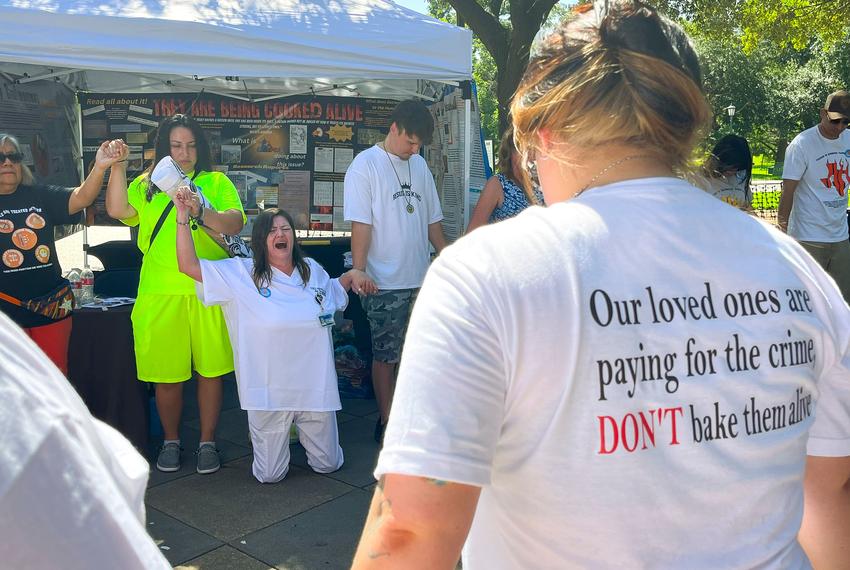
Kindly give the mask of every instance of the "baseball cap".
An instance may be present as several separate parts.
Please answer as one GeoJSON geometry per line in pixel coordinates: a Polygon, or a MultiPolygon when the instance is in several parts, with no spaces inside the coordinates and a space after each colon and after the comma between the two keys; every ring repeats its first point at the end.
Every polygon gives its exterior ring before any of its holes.
{"type": "Polygon", "coordinates": [[[844,90],[840,90],[830,94],[827,98],[824,108],[826,110],[827,114],[830,119],[836,119],[845,118],[850,119],[850,93],[844,90]]]}

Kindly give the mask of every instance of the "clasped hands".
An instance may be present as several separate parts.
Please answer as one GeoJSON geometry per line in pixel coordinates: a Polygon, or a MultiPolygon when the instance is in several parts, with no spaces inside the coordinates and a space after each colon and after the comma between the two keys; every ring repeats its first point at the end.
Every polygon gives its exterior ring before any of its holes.
{"type": "Polygon", "coordinates": [[[192,217],[198,217],[201,210],[201,201],[199,195],[191,190],[188,186],[182,186],[177,189],[172,198],[179,215],[185,214],[192,217]]]}
{"type": "Polygon", "coordinates": [[[126,162],[129,156],[130,150],[126,143],[120,139],[116,139],[103,142],[98,149],[95,159],[95,167],[104,171],[116,164],[123,163],[126,169],[126,162]]]}
{"type": "Polygon", "coordinates": [[[377,293],[379,290],[374,282],[364,271],[356,269],[350,269],[343,277],[347,276],[350,280],[350,289],[359,295],[364,296],[377,293]]]}

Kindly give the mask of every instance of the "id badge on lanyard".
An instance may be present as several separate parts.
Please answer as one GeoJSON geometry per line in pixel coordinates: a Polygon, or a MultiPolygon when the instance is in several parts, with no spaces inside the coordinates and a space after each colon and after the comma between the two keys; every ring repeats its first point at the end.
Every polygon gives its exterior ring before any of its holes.
{"type": "Polygon", "coordinates": [[[315,300],[319,306],[319,313],[318,318],[319,322],[322,327],[332,327],[334,324],[334,316],[333,312],[325,311],[323,304],[323,301],[325,297],[325,291],[321,288],[315,288],[315,300]]]}

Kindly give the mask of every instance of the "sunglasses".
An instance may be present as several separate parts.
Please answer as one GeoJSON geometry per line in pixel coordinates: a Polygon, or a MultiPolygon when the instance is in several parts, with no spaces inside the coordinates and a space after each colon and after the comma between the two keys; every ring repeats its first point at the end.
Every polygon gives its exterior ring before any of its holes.
{"type": "Polygon", "coordinates": [[[850,119],[846,118],[840,118],[838,119],[829,119],[831,124],[836,124],[843,123],[844,126],[850,126],[850,119]]]}
{"type": "Polygon", "coordinates": [[[8,158],[13,164],[17,164],[22,162],[23,158],[23,154],[19,152],[15,152],[7,154],[0,152],[0,164],[3,164],[8,158]]]}

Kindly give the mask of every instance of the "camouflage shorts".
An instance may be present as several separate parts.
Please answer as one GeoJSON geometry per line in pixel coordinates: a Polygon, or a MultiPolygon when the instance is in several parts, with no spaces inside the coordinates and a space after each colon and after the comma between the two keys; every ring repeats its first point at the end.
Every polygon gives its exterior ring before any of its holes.
{"type": "Polygon", "coordinates": [[[370,326],[372,342],[373,359],[380,362],[391,363],[399,362],[405,335],[411,311],[419,291],[418,289],[382,290],[376,294],[365,297],[362,301],[370,326]]]}

